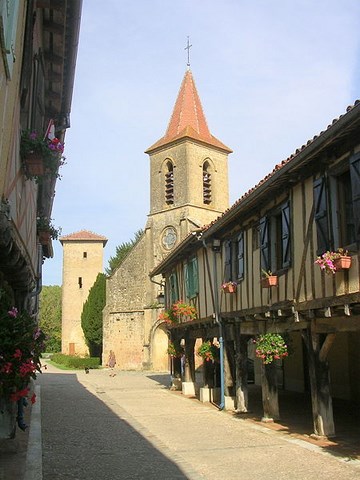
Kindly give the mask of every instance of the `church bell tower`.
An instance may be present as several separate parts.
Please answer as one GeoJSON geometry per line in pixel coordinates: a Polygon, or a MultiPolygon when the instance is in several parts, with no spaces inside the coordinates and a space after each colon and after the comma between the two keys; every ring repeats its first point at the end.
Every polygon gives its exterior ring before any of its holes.
{"type": "Polygon", "coordinates": [[[189,67],[185,73],[165,135],[144,152],[150,156],[150,209],[147,226],[151,229],[155,258],[154,266],[178,243],[193,230],[211,222],[227,209],[229,205],[228,178],[228,154],[233,151],[210,133],[193,77],[189,67]]]}

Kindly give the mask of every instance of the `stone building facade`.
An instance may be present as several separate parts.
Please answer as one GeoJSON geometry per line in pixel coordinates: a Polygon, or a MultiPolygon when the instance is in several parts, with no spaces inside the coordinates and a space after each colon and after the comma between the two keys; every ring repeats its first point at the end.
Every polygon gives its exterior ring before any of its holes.
{"type": "Polygon", "coordinates": [[[85,301],[86,301],[90,290],[94,283],[98,274],[103,271],[103,249],[107,242],[106,238],[89,231],[83,230],[60,238],[60,241],[63,247],[63,270],[62,293],[62,353],[70,355],[84,355],[88,354],[88,348],[85,341],[81,324],[81,315],[85,301]]]}
{"type": "Polygon", "coordinates": [[[159,294],[163,293],[161,277],[150,280],[149,273],[182,239],[202,226],[210,223],[229,207],[228,183],[228,155],[232,151],[210,133],[191,71],[186,70],[167,130],[163,137],[146,150],[150,160],[150,211],[143,235],[115,272],[107,281],[106,306],[103,312],[103,363],[105,363],[110,350],[114,350],[117,360],[117,366],[122,369],[150,369],[161,371],[168,370],[168,357],[166,352],[168,345],[168,338],[166,325],[158,319],[162,307],[158,301],[159,294]]]}

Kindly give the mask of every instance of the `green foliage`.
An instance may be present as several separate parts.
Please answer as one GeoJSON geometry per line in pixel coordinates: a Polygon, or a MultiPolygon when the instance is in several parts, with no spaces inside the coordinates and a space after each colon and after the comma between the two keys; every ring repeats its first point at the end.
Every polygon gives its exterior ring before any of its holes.
{"type": "Polygon", "coordinates": [[[91,288],[87,299],[83,307],[83,310],[81,316],[81,324],[84,334],[86,343],[89,348],[90,356],[101,356],[102,352],[102,330],[103,324],[102,315],[102,311],[106,303],[106,278],[103,273],[99,273],[94,284],[91,288]]]}
{"type": "Polygon", "coordinates": [[[256,348],[255,353],[258,358],[261,358],[264,364],[271,364],[274,360],[278,360],[287,356],[288,356],[288,347],[286,342],[282,335],[275,333],[266,333],[258,336],[254,341],[256,348]]]}
{"type": "Polygon", "coordinates": [[[62,291],[60,286],[44,286],[40,294],[40,300],[39,323],[40,327],[46,336],[45,347],[47,352],[59,352],[61,349],[61,320],[62,314],[61,305],[62,291]]]}
{"type": "Polygon", "coordinates": [[[65,366],[69,368],[79,369],[87,367],[93,369],[99,368],[100,364],[100,358],[94,357],[80,357],[67,355],[59,353],[51,355],[51,361],[60,365],[65,366]]]}
{"type": "Polygon", "coordinates": [[[112,275],[119,266],[130,251],[139,240],[144,232],[141,228],[135,234],[133,239],[127,242],[125,242],[118,246],[116,248],[115,256],[110,257],[108,267],[104,269],[107,275],[112,275]]]}
{"type": "Polygon", "coordinates": [[[214,345],[211,341],[205,341],[198,347],[197,351],[197,355],[203,358],[204,361],[219,361],[219,346],[214,345]]]}

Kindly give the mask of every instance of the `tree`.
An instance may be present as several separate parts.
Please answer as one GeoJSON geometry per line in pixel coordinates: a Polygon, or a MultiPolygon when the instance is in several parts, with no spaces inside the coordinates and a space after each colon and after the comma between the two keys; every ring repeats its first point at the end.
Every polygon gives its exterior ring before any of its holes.
{"type": "Polygon", "coordinates": [[[95,357],[101,357],[102,353],[102,337],[103,339],[102,328],[103,324],[102,317],[102,311],[106,303],[106,277],[104,273],[99,273],[94,284],[91,288],[87,299],[84,304],[81,316],[81,324],[84,334],[86,343],[89,349],[90,356],[95,357]]]}
{"type": "Polygon", "coordinates": [[[60,286],[44,286],[40,294],[39,325],[46,336],[46,352],[61,352],[61,324],[62,312],[61,307],[62,291],[60,286]]]}
{"type": "Polygon", "coordinates": [[[139,240],[142,235],[143,235],[144,231],[140,228],[135,234],[133,239],[127,242],[125,242],[118,246],[116,248],[115,256],[109,258],[109,266],[105,269],[106,275],[112,275],[130,251],[139,240]]]}

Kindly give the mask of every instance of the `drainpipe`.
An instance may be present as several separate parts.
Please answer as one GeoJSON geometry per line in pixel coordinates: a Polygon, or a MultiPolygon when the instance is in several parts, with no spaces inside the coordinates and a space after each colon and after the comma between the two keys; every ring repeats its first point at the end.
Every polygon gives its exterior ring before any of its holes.
{"type": "Polygon", "coordinates": [[[39,306],[39,302],[38,295],[41,293],[42,289],[42,268],[43,254],[42,245],[38,245],[38,256],[37,277],[38,277],[37,282],[36,289],[28,294],[28,298],[32,298],[32,297],[36,296],[36,306],[35,310],[34,315],[38,316],[39,306]]]}
{"type": "MultiPolygon", "coordinates": [[[[214,299],[215,321],[219,327],[220,358],[220,403],[217,407],[221,410],[223,410],[225,406],[225,385],[224,362],[224,350],[223,327],[220,314],[219,313],[219,301],[218,284],[217,267],[216,254],[220,253],[221,249],[219,240],[214,240],[212,245],[213,257],[213,267],[214,289],[214,299]]],[[[205,248],[208,248],[204,239],[203,244],[205,248]]]]}

